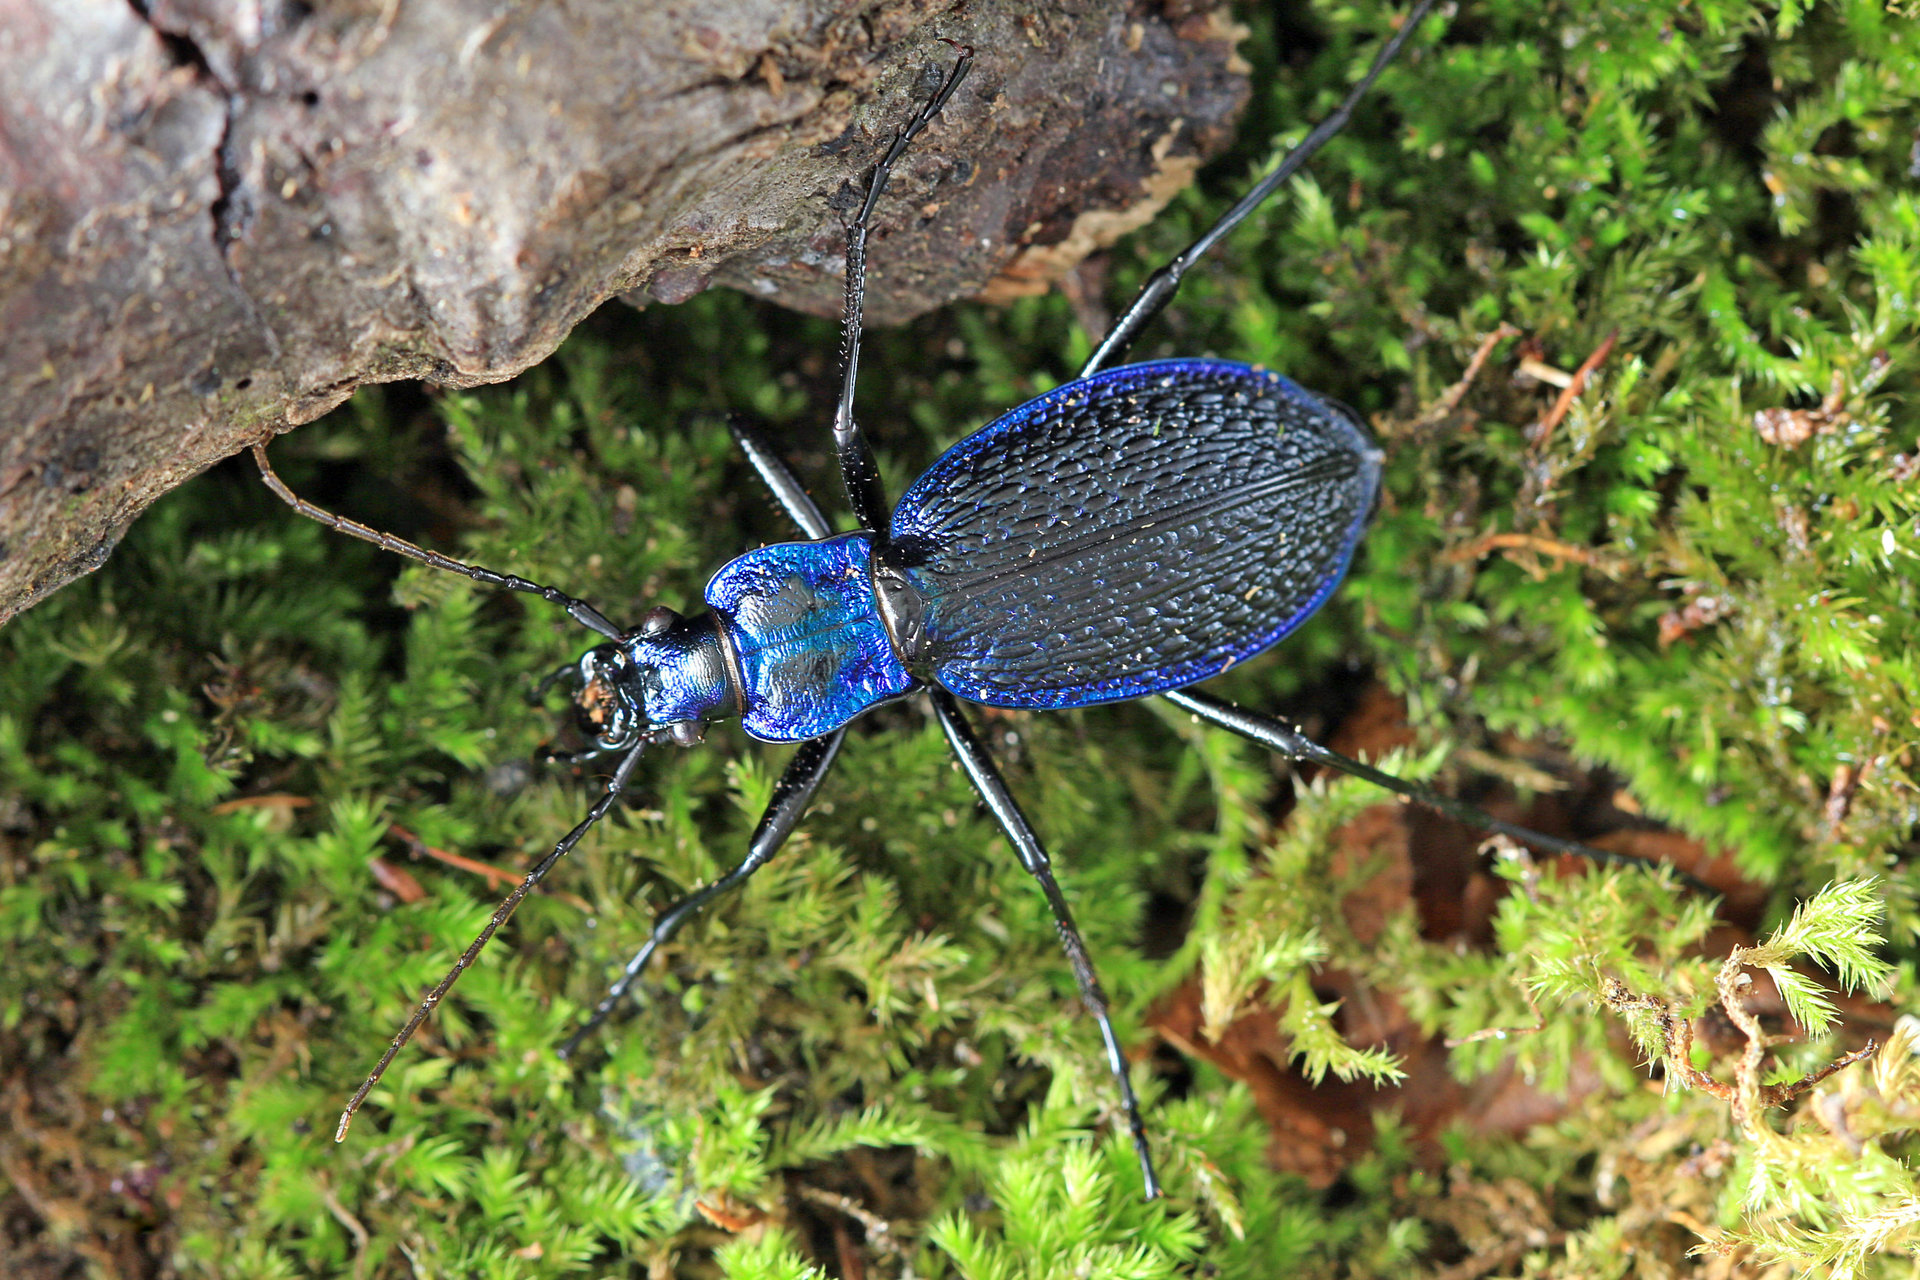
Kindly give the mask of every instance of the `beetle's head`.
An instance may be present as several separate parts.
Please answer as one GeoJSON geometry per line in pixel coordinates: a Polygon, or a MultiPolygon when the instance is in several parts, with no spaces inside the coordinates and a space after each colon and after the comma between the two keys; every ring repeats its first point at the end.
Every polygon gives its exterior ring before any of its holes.
{"type": "Polygon", "coordinates": [[[619,641],[589,649],[568,673],[579,683],[573,699],[581,729],[601,751],[624,751],[642,743],[692,745],[702,740],[705,722],[738,713],[739,701],[716,620],[709,614],[687,619],[666,607],[655,607],[619,641]]]}

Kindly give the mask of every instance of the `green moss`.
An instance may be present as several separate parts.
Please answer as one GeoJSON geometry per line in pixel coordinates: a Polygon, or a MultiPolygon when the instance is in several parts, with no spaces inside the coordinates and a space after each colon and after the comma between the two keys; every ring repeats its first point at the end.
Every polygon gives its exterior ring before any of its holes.
{"type": "MultiPolygon", "coordinates": [[[[1843,1142],[1802,1112],[1748,1127],[1706,1093],[1652,1094],[1605,1011],[1610,976],[1644,1002],[1621,1013],[1659,1057],[1645,1002],[1704,1008],[1720,961],[1697,896],[1641,874],[1519,881],[1484,952],[1428,945],[1404,916],[1363,944],[1336,908],[1365,870],[1308,839],[1371,797],[1349,785],[1304,792],[1290,827],[1272,821],[1292,793],[1273,761],[1147,706],[985,721],[1049,845],[1133,1045],[1149,1005],[1201,962],[1223,1018],[1272,997],[1317,1070],[1391,1070],[1342,1044],[1301,975],[1316,956],[1371,978],[1433,1030],[1541,1027],[1457,1052],[1459,1071],[1510,1055],[1547,1084],[1592,1069],[1600,1092],[1519,1142],[1452,1134],[1444,1180],[1390,1119],[1332,1198],[1268,1171],[1264,1123],[1250,1096],[1203,1065],[1177,1098],[1141,1070],[1171,1200],[1148,1207],[1045,909],[912,703],[868,717],[803,831],[772,867],[681,935],[597,1055],[563,1065],[549,1052],[643,935],[654,908],[736,860],[785,756],[721,728],[705,750],[649,756],[626,807],[563,864],[400,1057],[345,1146],[330,1142],[338,1107],[415,1000],[487,918],[497,890],[474,874],[407,857],[396,826],[437,847],[520,869],[580,817],[596,782],[528,765],[559,719],[523,692],[588,639],[552,610],[409,566],[292,517],[239,466],[184,487],[145,516],[107,566],[0,632],[0,1055],[7,1061],[9,1222],[38,1224],[50,1257],[149,1252],[164,1275],[837,1274],[836,1226],[878,1275],[1395,1274],[1476,1257],[1500,1274],[1651,1274],[1688,1266],[1680,1211],[1761,1257],[1872,1271],[1911,1253],[1913,1073],[1901,1064],[1828,1081],[1818,1114],[1850,1118],[1843,1142]],[[1170,959],[1139,945],[1150,893],[1198,903],[1197,925],[1170,959]],[[1550,1187],[1538,1213],[1471,1213],[1506,1185],[1550,1187]],[[369,871],[370,857],[409,869],[425,895],[403,903],[369,871]]],[[[1772,10],[1738,2],[1554,6],[1483,0],[1427,32],[1305,180],[1206,263],[1136,355],[1217,354],[1264,362],[1362,409],[1390,449],[1389,493],[1349,586],[1306,630],[1224,682],[1238,700],[1276,708],[1332,666],[1363,662],[1407,697],[1441,787],[1465,781],[1448,748],[1536,736],[1610,771],[1648,813],[1734,854],[1773,890],[1777,921],[1826,883],[1878,875],[1895,1011],[1912,1004],[1914,772],[1920,483],[1914,397],[1920,218],[1911,175],[1920,50],[1915,21],[1870,2],[1772,10]],[[1523,356],[1566,372],[1614,341],[1563,422],[1541,434],[1556,388],[1515,380],[1523,356]],[[1500,322],[1521,328],[1451,413],[1433,407],[1500,322]]],[[[728,408],[761,415],[826,498],[834,327],[707,295],[683,307],[601,317],[514,386],[463,396],[376,389],[275,449],[295,489],[371,523],[594,600],[618,617],[695,601],[711,569],[752,542],[787,536],[718,425],[728,408]]],[[[996,311],[961,306],[871,344],[861,406],[894,490],[973,425],[1071,375],[1088,344],[1057,297],[996,311]]],[[[1255,16],[1258,93],[1243,148],[1119,255],[1126,280],[1188,240],[1283,139],[1296,140],[1370,58],[1386,15],[1339,5],[1299,16],[1315,37],[1273,66],[1268,18],[1255,16]]],[[[1860,914],[1828,919],[1816,953],[1860,960],[1873,930],[1860,914]]],[[[1776,1048],[1768,1068],[1787,1078],[1839,1052],[1821,1043],[1776,1048]]]]}

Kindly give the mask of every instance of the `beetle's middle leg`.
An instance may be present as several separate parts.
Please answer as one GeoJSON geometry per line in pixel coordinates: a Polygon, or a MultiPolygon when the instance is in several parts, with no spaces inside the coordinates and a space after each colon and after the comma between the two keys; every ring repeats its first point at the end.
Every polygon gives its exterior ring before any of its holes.
{"type": "Polygon", "coordinates": [[[1110,1018],[1109,1007],[1083,939],[1051,869],[1050,860],[1033,829],[1017,805],[985,747],[966,720],[955,697],[936,686],[929,691],[941,725],[957,759],[1017,853],[1023,866],[1039,883],[1052,912],[1083,1001],[1098,1025],[1110,1070],[1120,1091],[1122,1104],[1141,1167],[1147,1200],[1160,1196],[1144,1123],[1124,1056],[1110,1018]]]}

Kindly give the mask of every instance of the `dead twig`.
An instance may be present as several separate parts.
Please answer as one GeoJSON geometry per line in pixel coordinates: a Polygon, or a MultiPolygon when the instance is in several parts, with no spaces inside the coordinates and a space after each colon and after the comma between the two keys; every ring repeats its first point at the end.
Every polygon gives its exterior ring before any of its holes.
{"type": "MultiPolygon", "coordinates": [[[[486,863],[431,846],[410,831],[396,823],[390,823],[388,830],[390,835],[407,845],[411,852],[484,877],[499,887],[517,886],[523,877],[520,873],[486,863]]],[[[586,900],[569,892],[547,889],[541,889],[546,896],[575,907],[588,914],[593,914],[593,908],[586,900]]]]}
{"type": "MultiPolygon", "coordinates": [[[[1575,563],[1617,580],[1624,574],[1624,567],[1616,558],[1595,550],[1576,546],[1540,535],[1516,532],[1497,532],[1484,535],[1468,543],[1443,553],[1443,560],[1452,564],[1476,561],[1495,551],[1527,550],[1553,559],[1575,563]]],[[[1537,578],[1544,576],[1544,571],[1518,560],[1514,560],[1537,578]]]]}
{"type": "Polygon", "coordinates": [[[1565,418],[1573,403],[1584,390],[1591,376],[1610,354],[1616,343],[1619,334],[1617,330],[1608,335],[1602,342],[1578,367],[1546,416],[1529,431],[1529,453],[1536,457],[1543,453],[1553,432],[1565,418]]]}
{"type": "Polygon", "coordinates": [[[1432,426],[1456,411],[1467,392],[1480,374],[1496,346],[1505,339],[1521,336],[1522,330],[1504,320],[1495,330],[1482,338],[1461,377],[1448,388],[1418,419],[1416,426],[1423,427],[1432,426]]]}

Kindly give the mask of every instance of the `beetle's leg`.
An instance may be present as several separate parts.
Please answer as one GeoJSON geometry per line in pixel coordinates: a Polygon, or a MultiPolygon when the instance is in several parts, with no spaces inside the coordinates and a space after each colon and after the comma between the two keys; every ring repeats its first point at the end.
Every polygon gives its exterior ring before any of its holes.
{"type": "Polygon", "coordinates": [[[1345,127],[1353,110],[1422,21],[1435,0],[1418,0],[1397,32],[1384,44],[1366,75],[1356,83],[1335,111],[1318,124],[1309,135],[1195,242],[1152,275],[1096,348],[1078,375],[1084,378],[1111,364],[1131,346],[1141,329],[1173,299],[1187,270],[1292,177],[1322,147],[1345,127]]]}
{"type": "MultiPolygon", "coordinates": [[[[525,697],[529,705],[538,705],[552,688],[563,681],[577,688],[582,680],[578,662],[560,665],[534,684],[525,697]]],[[[594,744],[575,750],[544,749],[539,754],[540,761],[549,765],[575,765],[609,753],[609,748],[594,744]]]]}
{"type": "MultiPolygon", "coordinates": [[[[1599,863],[1646,867],[1645,860],[1545,834],[1498,819],[1487,812],[1443,794],[1396,777],[1322,746],[1281,722],[1189,689],[1180,689],[1160,695],[1169,703],[1206,721],[1296,761],[1310,761],[1362,779],[1468,825],[1507,836],[1543,851],[1575,856],[1599,863]]],[[[1699,889],[1709,888],[1682,872],[1677,877],[1699,889]]]]}
{"type": "Polygon", "coordinates": [[[554,686],[564,680],[576,680],[580,678],[579,666],[578,662],[569,662],[556,668],[540,679],[527,694],[527,702],[531,705],[538,705],[554,686]]]}
{"type": "Polygon", "coordinates": [[[358,1108],[376,1085],[393,1059],[520,903],[550,871],[611,808],[624,789],[647,743],[645,739],[626,753],[607,784],[606,789],[581,822],[571,829],[501,902],[486,925],[439,983],[431,989],[347,1104],[336,1128],[335,1141],[342,1141],[358,1108]]]}
{"type": "Polygon", "coordinates": [[[438,569],[461,574],[483,584],[538,596],[563,607],[575,620],[610,639],[621,640],[622,632],[593,606],[548,586],[460,561],[417,546],[395,536],[319,508],[296,495],[270,467],[264,445],[254,445],[253,454],[265,484],[299,514],[323,524],[336,531],[370,543],[383,549],[438,569]]]}
{"type": "Polygon", "coordinates": [[[1016,803],[986,749],[964,717],[954,696],[935,686],[929,690],[938,718],[958,761],[1013,846],[1023,866],[1039,884],[1047,900],[1084,1002],[1099,1027],[1111,1073],[1117,1084],[1142,1171],[1146,1197],[1151,1200],[1160,1194],[1143,1120],[1119,1042],[1110,1019],[1109,1006],[1084,943],[1040,841],[1016,803]]]}
{"type": "Polygon", "coordinates": [[[664,910],[657,918],[649,938],[629,962],[590,1016],[558,1049],[559,1057],[570,1058],[587,1036],[603,1024],[622,1001],[657,949],[668,941],[690,917],[715,898],[743,883],[773,857],[794,830],[837,755],[845,734],[844,727],[824,737],[803,741],[784,771],[754,833],[744,860],[730,871],[664,910]]]}
{"type": "Polygon", "coordinates": [[[890,511],[870,445],[854,420],[854,393],[858,368],[863,309],[866,245],[871,215],[888,182],[893,167],[920,131],[936,116],[971,69],[972,50],[962,47],[959,57],[940,89],[894,138],[887,152],[876,166],[863,203],[848,230],[845,277],[845,303],[841,352],[842,386],[834,417],[833,432],[841,470],[853,512],[863,530],[885,531],[890,511]]]}
{"type": "Polygon", "coordinates": [[[542,750],[538,757],[542,764],[561,766],[569,766],[589,761],[606,753],[606,749],[598,746],[591,746],[575,750],[542,750]]]}
{"type": "Polygon", "coordinates": [[[728,427],[742,451],[778,504],[809,539],[823,539],[831,536],[832,530],[823,514],[791,471],[757,431],[740,414],[730,414],[727,420],[728,427]]]}

